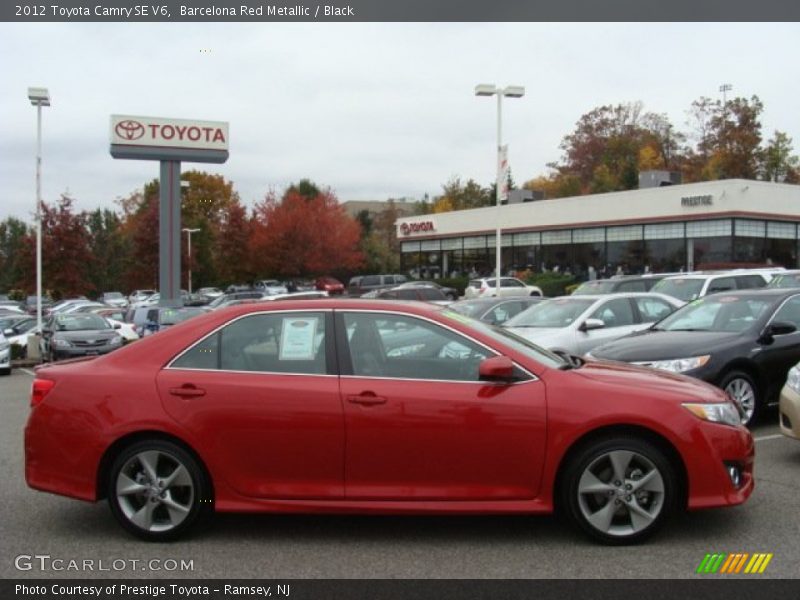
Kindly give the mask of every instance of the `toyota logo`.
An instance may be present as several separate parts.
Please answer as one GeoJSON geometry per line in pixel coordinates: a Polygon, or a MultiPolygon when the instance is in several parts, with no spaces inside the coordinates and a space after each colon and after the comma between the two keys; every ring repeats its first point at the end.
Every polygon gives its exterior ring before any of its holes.
{"type": "Polygon", "coordinates": [[[129,141],[137,140],[143,136],[145,132],[145,129],[143,125],[137,121],[131,120],[126,120],[118,123],[115,127],[115,131],[118,137],[122,138],[129,141]]]}

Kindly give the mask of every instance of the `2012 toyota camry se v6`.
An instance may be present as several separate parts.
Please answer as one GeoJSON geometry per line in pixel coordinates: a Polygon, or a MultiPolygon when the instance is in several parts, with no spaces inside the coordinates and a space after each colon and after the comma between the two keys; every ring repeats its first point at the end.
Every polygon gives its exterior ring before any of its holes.
{"type": "Polygon", "coordinates": [[[726,393],[693,378],[629,365],[595,362],[550,353],[510,333],[445,309],[420,303],[325,299],[237,306],[200,316],[105,356],[39,367],[32,386],[31,411],[25,432],[26,480],[32,488],[92,501],[107,498],[113,514],[125,529],[147,540],[175,539],[212,512],[509,513],[549,513],[559,508],[586,534],[609,544],[638,542],[655,532],[673,511],[743,504],[753,490],[754,441],[726,393]]]}

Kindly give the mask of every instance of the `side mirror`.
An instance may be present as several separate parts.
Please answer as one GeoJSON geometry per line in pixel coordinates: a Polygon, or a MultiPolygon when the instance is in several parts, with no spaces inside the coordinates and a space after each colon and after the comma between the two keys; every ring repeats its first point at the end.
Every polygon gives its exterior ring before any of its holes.
{"type": "Polygon", "coordinates": [[[592,330],[600,329],[605,328],[605,323],[601,319],[587,318],[578,328],[579,331],[586,332],[592,330]]]}
{"type": "Polygon", "coordinates": [[[484,381],[508,383],[514,381],[514,365],[510,358],[503,356],[495,356],[483,360],[479,365],[479,376],[480,380],[484,381]]]}
{"type": "Polygon", "coordinates": [[[798,329],[794,323],[775,321],[766,327],[762,333],[758,341],[762,343],[770,343],[773,341],[773,337],[777,335],[784,335],[793,333],[798,329]]]}

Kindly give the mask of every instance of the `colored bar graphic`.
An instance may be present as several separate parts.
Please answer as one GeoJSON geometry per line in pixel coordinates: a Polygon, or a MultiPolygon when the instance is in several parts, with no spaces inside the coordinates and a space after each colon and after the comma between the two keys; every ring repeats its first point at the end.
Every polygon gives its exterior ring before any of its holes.
{"type": "Polygon", "coordinates": [[[773,557],[773,553],[757,553],[753,554],[745,553],[707,553],[697,568],[695,573],[708,574],[738,574],[743,572],[745,574],[757,574],[764,573],[767,566],[773,557]]]}

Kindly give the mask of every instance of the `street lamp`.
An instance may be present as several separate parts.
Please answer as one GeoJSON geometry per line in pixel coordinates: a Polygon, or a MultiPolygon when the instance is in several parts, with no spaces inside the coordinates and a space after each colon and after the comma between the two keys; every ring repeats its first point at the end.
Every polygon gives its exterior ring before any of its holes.
{"type": "Polygon", "coordinates": [[[497,87],[493,84],[480,84],[475,87],[475,96],[497,96],[497,151],[498,155],[497,162],[496,201],[496,263],[495,267],[496,283],[496,296],[500,297],[501,259],[501,214],[500,210],[503,169],[501,164],[502,146],[502,97],[519,98],[524,96],[526,89],[522,86],[507,86],[503,88],[497,87]]]}
{"type": "Polygon", "coordinates": [[[42,326],[42,237],[41,214],[41,141],[42,115],[41,110],[43,106],[50,106],[50,96],[47,88],[35,87],[28,87],[28,97],[32,105],[37,106],[37,144],[36,167],[36,210],[35,214],[36,228],[36,293],[37,299],[36,310],[38,331],[41,332],[42,326]]]}
{"type": "Polygon", "coordinates": [[[182,231],[187,233],[188,249],[188,293],[191,294],[192,292],[192,272],[191,268],[192,264],[191,257],[191,237],[192,233],[196,233],[202,230],[199,228],[183,228],[182,231]]]}

